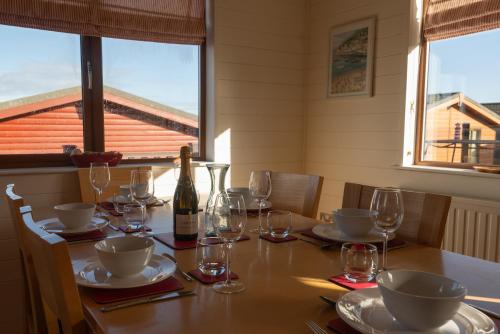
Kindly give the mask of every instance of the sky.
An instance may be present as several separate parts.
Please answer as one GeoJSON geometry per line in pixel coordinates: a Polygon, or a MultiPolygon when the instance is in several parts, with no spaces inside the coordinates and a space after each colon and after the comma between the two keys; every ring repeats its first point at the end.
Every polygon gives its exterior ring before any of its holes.
{"type": "Polygon", "coordinates": [[[500,29],[499,29],[433,42],[430,45],[430,55],[428,71],[428,93],[462,92],[467,96],[480,103],[500,102],[500,29]]]}
{"type": "MultiPolygon", "coordinates": [[[[103,53],[103,78],[104,84],[153,101],[180,109],[198,115],[199,75],[199,46],[154,43],[104,38],[102,43],[103,53]]],[[[0,102],[49,92],[81,85],[80,40],[78,35],[6,26],[0,24],[0,102]]]]}

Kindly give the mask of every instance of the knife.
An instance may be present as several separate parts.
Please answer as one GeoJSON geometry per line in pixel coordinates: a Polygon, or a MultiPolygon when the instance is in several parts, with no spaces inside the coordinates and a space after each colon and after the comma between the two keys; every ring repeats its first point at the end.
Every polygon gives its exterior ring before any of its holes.
{"type": "Polygon", "coordinates": [[[107,306],[100,307],[101,312],[107,312],[128,307],[138,305],[149,303],[174,299],[186,296],[195,295],[195,292],[191,290],[187,290],[185,291],[181,291],[169,293],[157,296],[151,296],[137,299],[125,302],[122,302],[107,306]]]}

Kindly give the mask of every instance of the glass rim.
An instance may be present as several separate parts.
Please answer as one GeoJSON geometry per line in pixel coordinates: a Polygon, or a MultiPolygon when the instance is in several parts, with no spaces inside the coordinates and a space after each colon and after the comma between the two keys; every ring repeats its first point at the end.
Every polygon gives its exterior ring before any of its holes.
{"type": "Polygon", "coordinates": [[[223,245],[223,240],[221,237],[215,236],[204,236],[206,237],[202,237],[197,240],[197,244],[201,245],[202,246],[219,246],[223,245]],[[202,241],[206,241],[208,240],[212,240],[217,241],[216,243],[204,242],[202,241]]]}
{"type": "Polygon", "coordinates": [[[356,246],[356,245],[365,247],[362,250],[373,252],[377,252],[378,254],[378,248],[374,245],[370,243],[364,243],[358,242],[360,243],[354,242],[349,242],[347,243],[343,243],[341,248],[344,249],[344,248],[348,249],[349,246],[356,246]]]}
{"type": "Polygon", "coordinates": [[[90,167],[95,166],[109,166],[108,162],[90,162],[90,167]]]}

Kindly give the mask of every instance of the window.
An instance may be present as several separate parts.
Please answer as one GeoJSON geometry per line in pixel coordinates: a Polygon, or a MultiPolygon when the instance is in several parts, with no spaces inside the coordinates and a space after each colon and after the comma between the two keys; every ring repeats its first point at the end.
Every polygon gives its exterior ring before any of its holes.
{"type": "Polygon", "coordinates": [[[0,68],[0,154],[37,154],[60,153],[73,147],[83,147],[82,96],[80,54],[80,39],[79,35],[6,26],[0,25],[0,41],[2,45],[0,68]]]}
{"type": "Polygon", "coordinates": [[[205,10],[205,0],[167,0],[155,3],[138,1],[117,0],[104,4],[100,2],[70,0],[66,1],[44,0],[42,11],[33,1],[31,9],[23,2],[0,2],[0,42],[2,46],[0,58],[0,167],[71,165],[69,153],[76,148],[86,151],[121,151],[125,162],[139,162],[144,160],[172,158],[177,155],[181,146],[190,145],[196,158],[204,159],[204,112],[205,10]]]}
{"type": "Polygon", "coordinates": [[[500,28],[479,33],[431,42],[428,44],[424,115],[423,119],[421,151],[421,160],[425,162],[437,162],[451,164],[500,164],[500,91],[497,86],[500,76],[500,28]]]}
{"type": "Polygon", "coordinates": [[[196,45],[162,44],[158,43],[102,38],[103,58],[104,110],[104,134],[106,150],[120,151],[128,158],[159,158],[177,155],[181,145],[191,145],[195,154],[199,154],[199,117],[200,113],[199,88],[199,79],[200,47],[196,45]]]}
{"type": "Polygon", "coordinates": [[[475,165],[500,165],[500,91],[497,86],[500,75],[500,21],[497,22],[495,13],[500,13],[500,3],[488,0],[466,2],[458,0],[425,0],[424,5],[423,42],[422,46],[419,93],[417,134],[415,162],[420,164],[471,168],[475,165]]]}

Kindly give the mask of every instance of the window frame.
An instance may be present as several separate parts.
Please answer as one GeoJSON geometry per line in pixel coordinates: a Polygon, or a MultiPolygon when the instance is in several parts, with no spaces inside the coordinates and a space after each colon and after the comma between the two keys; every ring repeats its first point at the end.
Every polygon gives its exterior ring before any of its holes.
{"type": "MultiPolygon", "coordinates": [[[[84,112],[83,121],[83,133],[84,151],[104,152],[105,146],[103,94],[102,37],[80,35],[81,84],[82,90],[82,103],[84,112]],[[91,70],[91,77],[89,73],[89,66],[91,70]],[[93,80],[90,84],[89,77],[93,80]]],[[[16,168],[55,167],[74,166],[69,155],[62,153],[53,153],[51,154],[12,154],[0,155],[0,169],[16,168]]],[[[206,157],[206,41],[199,46],[199,130],[198,143],[199,151],[198,156],[194,157],[193,161],[204,161],[206,157]]],[[[163,158],[123,159],[119,164],[133,164],[167,162],[173,162],[177,157],[166,157],[163,158]]]]}

